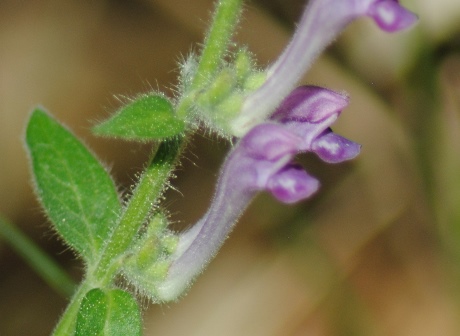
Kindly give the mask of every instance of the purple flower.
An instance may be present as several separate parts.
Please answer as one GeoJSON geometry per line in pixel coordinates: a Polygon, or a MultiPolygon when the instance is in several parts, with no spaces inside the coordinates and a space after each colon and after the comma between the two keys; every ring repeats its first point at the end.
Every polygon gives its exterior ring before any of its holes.
{"type": "Polygon", "coordinates": [[[290,43],[275,63],[268,69],[266,82],[257,90],[248,96],[245,101],[238,117],[233,121],[231,126],[234,135],[241,136],[255,125],[266,120],[276,106],[294,89],[301,77],[320,53],[334,40],[347,25],[357,18],[367,16],[373,18],[380,28],[388,32],[394,32],[411,27],[417,20],[417,16],[398,4],[398,0],[311,0],[302,17],[295,33],[290,43]]]}
{"type": "Polygon", "coordinates": [[[353,158],[359,153],[360,146],[333,133],[329,127],[337,118],[343,108],[347,105],[348,99],[342,95],[329,90],[316,87],[300,87],[285,99],[270,121],[254,127],[242,138],[232,150],[223,165],[214,198],[208,211],[192,228],[181,234],[177,249],[171,257],[173,261],[166,278],[157,288],[157,295],[160,300],[171,300],[178,297],[202,271],[217,252],[239,217],[249,204],[257,192],[265,190],[284,203],[293,203],[309,197],[319,189],[319,181],[308,174],[299,166],[293,163],[294,156],[300,152],[314,152],[324,160],[330,162],[339,162],[353,158]]]}
{"type": "Polygon", "coordinates": [[[266,82],[246,98],[240,113],[231,125],[233,134],[241,138],[223,164],[213,200],[206,214],[190,229],[180,234],[177,250],[171,255],[171,263],[167,276],[157,287],[157,298],[162,301],[175,300],[204,269],[217,252],[238,219],[258,192],[265,190],[284,203],[293,203],[309,197],[319,189],[319,182],[292,161],[297,153],[313,152],[326,162],[335,163],[354,158],[359,154],[360,145],[333,133],[330,127],[348,104],[348,96],[329,90],[312,86],[294,88],[300,78],[320,52],[333,40],[348,23],[361,16],[371,16],[383,30],[393,32],[409,27],[417,20],[416,16],[399,5],[397,0],[311,0],[289,45],[276,62],[269,68],[266,82]]]}
{"type": "Polygon", "coordinates": [[[171,257],[173,261],[166,278],[157,288],[158,299],[167,301],[177,298],[201,272],[217,252],[236,222],[258,191],[267,190],[280,200],[286,203],[291,203],[307,197],[314,193],[319,187],[319,182],[297,166],[292,164],[292,160],[297,151],[298,138],[282,126],[274,123],[266,123],[255,127],[243,137],[233,149],[224,163],[213,200],[207,212],[193,227],[181,234],[177,249],[171,257]]]}

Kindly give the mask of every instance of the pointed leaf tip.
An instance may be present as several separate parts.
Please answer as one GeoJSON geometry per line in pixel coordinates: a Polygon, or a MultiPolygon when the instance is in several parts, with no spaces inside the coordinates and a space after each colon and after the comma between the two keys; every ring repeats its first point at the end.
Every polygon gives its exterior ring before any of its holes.
{"type": "Polygon", "coordinates": [[[161,139],[175,136],[183,132],[185,128],[185,122],[174,115],[174,107],[168,99],[162,95],[155,94],[153,95],[144,95],[120,109],[116,114],[94,127],[93,132],[98,135],[104,136],[144,142],[148,141],[161,139]]]}

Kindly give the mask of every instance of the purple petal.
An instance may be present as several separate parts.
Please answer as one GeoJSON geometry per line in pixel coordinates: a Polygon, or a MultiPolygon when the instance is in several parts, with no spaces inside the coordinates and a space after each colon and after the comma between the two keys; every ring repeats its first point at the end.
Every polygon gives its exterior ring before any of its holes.
{"type": "Polygon", "coordinates": [[[258,125],[251,130],[246,136],[241,139],[241,146],[243,146],[248,155],[250,155],[255,158],[271,160],[275,160],[287,154],[295,154],[297,151],[297,147],[300,139],[294,134],[281,125],[273,123],[266,123],[258,125]]]}
{"type": "Polygon", "coordinates": [[[380,28],[388,32],[395,32],[409,27],[416,23],[418,17],[413,13],[401,6],[399,4],[396,0],[383,0],[372,3],[367,13],[371,17],[372,17],[380,28]]]}
{"type": "Polygon", "coordinates": [[[291,121],[300,121],[314,123],[320,122],[332,115],[338,115],[348,104],[349,100],[348,96],[333,91],[328,89],[315,86],[300,86],[293,90],[282,102],[272,117],[273,120],[278,120],[282,122],[291,121]]]}
{"type": "Polygon", "coordinates": [[[315,140],[312,144],[312,151],[316,153],[320,158],[326,162],[331,163],[336,163],[352,159],[358,155],[360,151],[361,145],[358,144],[336,134],[330,130],[322,135],[315,139],[315,140]]]}
{"type": "Polygon", "coordinates": [[[287,203],[294,203],[309,197],[319,189],[319,181],[306,173],[301,167],[295,166],[290,166],[278,172],[269,179],[267,187],[276,198],[282,202],[287,203]]]}
{"type": "Polygon", "coordinates": [[[271,119],[281,122],[285,129],[299,138],[297,142],[297,149],[303,152],[312,151],[312,144],[318,136],[322,135],[335,122],[342,110],[348,103],[348,98],[346,95],[337,93],[331,90],[313,86],[302,86],[297,88],[283,101],[271,119]]]}

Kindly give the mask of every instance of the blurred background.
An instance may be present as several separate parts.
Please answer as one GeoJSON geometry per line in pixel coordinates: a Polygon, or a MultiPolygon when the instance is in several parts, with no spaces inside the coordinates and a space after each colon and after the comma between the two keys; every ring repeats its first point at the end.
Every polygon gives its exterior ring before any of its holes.
{"type": "MultiPolygon", "coordinates": [[[[184,299],[178,303],[150,306],[145,302],[145,335],[249,335],[253,336],[316,335],[460,335],[460,2],[456,0],[406,0],[401,2],[421,17],[418,26],[407,32],[390,35],[380,31],[368,18],[353,23],[321,57],[301,82],[348,92],[352,100],[333,130],[364,145],[360,156],[351,162],[329,166],[310,155],[298,159],[323,184],[320,192],[312,199],[293,206],[281,205],[264,193],[255,200],[215,259],[184,299]]],[[[29,112],[37,103],[44,106],[86,142],[110,168],[121,190],[128,190],[147,160],[150,146],[96,138],[90,134],[90,126],[119,108],[119,97],[128,97],[157,88],[171,94],[177,74],[177,61],[192,50],[198,50],[213,7],[212,0],[102,0],[98,1],[56,0],[0,0],[0,213],[18,226],[78,280],[82,272],[82,264],[57,240],[33,195],[22,137],[29,112]]],[[[48,335],[68,301],[48,287],[4,241],[0,241],[0,336],[48,335]]],[[[225,141],[207,134],[196,136],[186,152],[173,182],[178,191],[169,191],[164,205],[179,225],[190,225],[202,215],[209,203],[219,167],[229,147],[225,141]]],[[[252,49],[262,67],[274,61],[287,43],[304,6],[305,0],[248,0],[235,40],[252,49]]]]}

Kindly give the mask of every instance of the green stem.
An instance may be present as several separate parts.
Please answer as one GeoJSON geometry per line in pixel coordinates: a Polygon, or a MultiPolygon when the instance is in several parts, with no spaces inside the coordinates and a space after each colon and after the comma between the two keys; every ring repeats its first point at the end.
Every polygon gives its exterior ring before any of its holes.
{"type": "MultiPolygon", "coordinates": [[[[123,214],[119,224],[112,235],[110,240],[98,265],[95,278],[99,279],[104,278],[110,264],[129,247],[140,226],[145,220],[163,190],[165,183],[175,164],[182,147],[183,138],[162,142],[154,158],[139,182],[123,214]]],[[[218,4],[211,28],[205,42],[205,46],[202,52],[197,72],[192,83],[192,89],[204,85],[209,77],[215,75],[220,66],[241,10],[242,0],[221,0],[218,4]]]]}
{"type": "Polygon", "coordinates": [[[47,284],[62,295],[66,297],[70,297],[74,291],[76,286],[73,280],[62,269],[31,240],[22,232],[16,227],[4,218],[0,217],[0,236],[4,238],[17,253],[24,258],[24,259],[35,272],[40,275],[47,284]]]}
{"type": "Polygon", "coordinates": [[[94,277],[96,279],[106,284],[112,280],[113,275],[111,269],[111,264],[116,263],[117,258],[127,250],[135,237],[140,227],[145,221],[161,194],[181,151],[184,138],[178,138],[176,139],[162,142],[159,147],[151,163],[143,174],[128,203],[118,225],[114,231],[108,244],[106,247],[95,272],[94,277]]]}
{"type": "MultiPolygon", "coordinates": [[[[161,144],[154,158],[139,182],[126,208],[118,225],[114,231],[97,267],[94,277],[103,284],[109,283],[113,276],[110,265],[114,263],[117,258],[124,253],[132,242],[141,225],[145,220],[160,196],[181,151],[184,138],[178,138],[173,140],[165,141],[161,144]]],[[[241,9],[242,0],[221,0],[218,4],[214,19],[202,53],[197,73],[192,82],[192,89],[204,84],[203,80],[215,74],[219,68],[226,50],[241,9]]]]}
{"type": "Polygon", "coordinates": [[[194,91],[208,84],[209,80],[216,75],[221,66],[234,30],[239,18],[242,6],[242,0],[220,0],[217,5],[213,21],[205,42],[200,58],[196,74],[191,84],[189,92],[183,97],[178,105],[177,114],[180,117],[185,117],[189,111],[194,99],[194,91]]]}
{"type": "MultiPolygon", "coordinates": [[[[142,224],[143,224],[161,195],[164,187],[181,152],[186,137],[162,142],[152,161],[141,178],[131,197],[117,226],[114,231],[95,268],[87,270],[87,279],[82,283],[61,319],[54,332],[55,336],[73,335],[78,312],[81,301],[89,290],[96,287],[105,287],[110,285],[119,267],[119,258],[129,247],[142,224]]],[[[205,42],[205,46],[202,52],[197,71],[191,85],[191,91],[195,91],[206,84],[210,78],[216,74],[222,63],[233,31],[238,19],[241,10],[242,0],[220,0],[217,6],[213,23],[205,42]]],[[[177,109],[177,115],[184,118],[189,111],[191,96],[186,95],[180,99],[177,109]]]]}
{"type": "Polygon", "coordinates": [[[169,177],[182,148],[183,138],[162,142],[159,147],[151,163],[143,174],[128,203],[117,226],[114,231],[100,259],[95,268],[87,270],[87,277],[72,299],[72,300],[57,326],[53,335],[56,336],[61,336],[73,335],[79,307],[82,300],[86,294],[90,289],[98,287],[102,288],[110,286],[111,282],[119,268],[118,261],[120,256],[128,249],[139,229],[151,211],[157,200],[163,191],[165,183],[169,177]]]}
{"type": "Polygon", "coordinates": [[[228,45],[238,20],[242,5],[242,0],[221,0],[217,5],[216,13],[210,30],[205,42],[205,46],[202,52],[200,61],[196,75],[192,83],[192,88],[201,86],[206,83],[208,79],[216,74],[220,67],[227,50],[228,45]]]}

